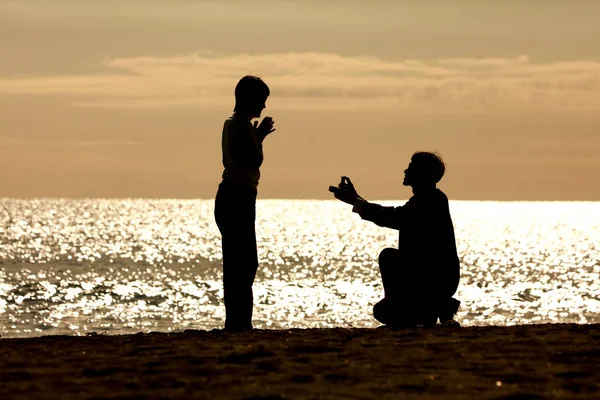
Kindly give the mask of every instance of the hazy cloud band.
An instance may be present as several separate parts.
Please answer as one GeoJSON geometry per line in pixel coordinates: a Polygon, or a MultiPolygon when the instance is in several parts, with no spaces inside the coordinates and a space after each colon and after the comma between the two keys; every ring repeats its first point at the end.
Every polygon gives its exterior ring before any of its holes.
{"type": "Polygon", "coordinates": [[[73,105],[94,107],[141,108],[218,107],[233,105],[233,88],[240,77],[248,73],[262,76],[272,89],[271,107],[297,109],[339,109],[372,108],[395,109],[418,112],[600,111],[600,62],[583,60],[551,63],[535,63],[524,56],[513,58],[414,60],[392,61],[371,57],[349,57],[328,53],[291,53],[255,55],[218,56],[208,53],[171,57],[144,57],[112,59],[104,63],[105,72],[92,75],[0,79],[0,94],[63,95],[74,96],[73,105]]]}

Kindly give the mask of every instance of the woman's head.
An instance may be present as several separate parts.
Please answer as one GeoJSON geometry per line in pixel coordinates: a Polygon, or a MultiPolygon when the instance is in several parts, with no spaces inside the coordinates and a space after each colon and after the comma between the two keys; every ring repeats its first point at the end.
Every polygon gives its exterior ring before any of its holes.
{"type": "Polygon", "coordinates": [[[234,111],[240,113],[248,114],[251,118],[258,118],[263,110],[266,106],[266,100],[270,93],[269,88],[259,77],[247,75],[243,77],[236,86],[235,91],[235,97],[236,101],[234,111]]]}

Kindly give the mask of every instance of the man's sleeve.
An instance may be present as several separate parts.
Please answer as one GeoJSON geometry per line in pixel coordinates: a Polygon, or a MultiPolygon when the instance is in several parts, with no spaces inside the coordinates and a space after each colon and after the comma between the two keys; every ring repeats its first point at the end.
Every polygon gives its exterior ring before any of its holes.
{"type": "Polygon", "coordinates": [[[257,142],[254,135],[252,125],[243,121],[232,121],[227,128],[228,132],[226,146],[228,146],[232,161],[237,166],[255,170],[261,166],[263,158],[262,144],[257,142]]]}
{"type": "Polygon", "coordinates": [[[404,207],[400,206],[398,207],[384,206],[366,201],[362,199],[358,199],[355,203],[352,211],[360,215],[362,219],[370,221],[380,226],[395,229],[400,229],[405,212],[404,207]]]}

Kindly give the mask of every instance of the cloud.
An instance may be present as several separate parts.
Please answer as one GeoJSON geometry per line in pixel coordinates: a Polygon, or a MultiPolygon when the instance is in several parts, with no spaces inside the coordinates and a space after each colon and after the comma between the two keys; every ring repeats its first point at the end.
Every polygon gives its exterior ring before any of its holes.
{"type": "Polygon", "coordinates": [[[257,55],[220,56],[209,53],[201,53],[170,57],[142,57],[111,59],[103,62],[104,73],[92,75],[0,79],[0,93],[71,96],[72,105],[89,107],[150,108],[215,107],[231,106],[233,102],[233,89],[238,79],[246,73],[262,76],[272,89],[270,107],[284,109],[353,109],[370,108],[428,112],[512,112],[543,111],[600,111],[600,62],[581,60],[547,63],[535,63],[525,56],[510,58],[415,60],[396,61],[364,56],[342,56],[337,54],[305,52],[257,55]]]}
{"type": "Polygon", "coordinates": [[[7,146],[21,146],[32,147],[36,146],[43,147],[89,147],[93,148],[108,147],[135,147],[144,146],[144,143],[139,141],[123,140],[72,140],[68,141],[60,140],[42,140],[29,138],[11,137],[0,137],[0,145],[7,146]]]}
{"type": "Polygon", "coordinates": [[[580,166],[592,168],[598,166],[598,162],[597,157],[586,157],[556,156],[522,157],[509,157],[487,156],[485,157],[471,157],[455,161],[455,164],[471,165],[481,167],[488,167],[507,166],[511,167],[520,166],[563,168],[569,166],[580,166]]]}

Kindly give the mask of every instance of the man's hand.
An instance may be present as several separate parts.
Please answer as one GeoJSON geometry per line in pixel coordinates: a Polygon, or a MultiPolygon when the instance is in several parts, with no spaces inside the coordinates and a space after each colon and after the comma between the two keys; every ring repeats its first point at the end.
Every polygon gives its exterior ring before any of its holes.
{"type": "Polygon", "coordinates": [[[263,139],[268,135],[276,130],[273,126],[274,126],[274,122],[272,118],[268,116],[261,121],[260,125],[258,125],[258,121],[254,121],[254,127],[256,130],[260,138],[263,139]]]}
{"type": "Polygon", "coordinates": [[[349,178],[345,176],[342,176],[340,184],[338,186],[339,190],[335,191],[334,196],[338,199],[348,204],[353,205],[357,199],[362,198],[358,194],[349,178]]]}

